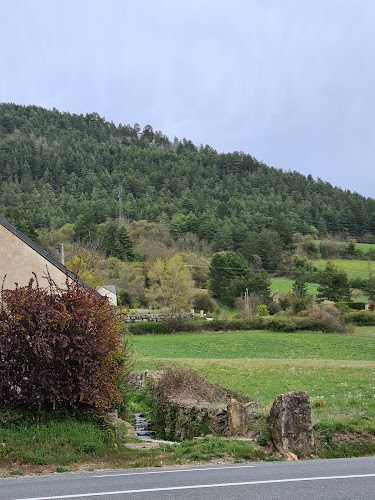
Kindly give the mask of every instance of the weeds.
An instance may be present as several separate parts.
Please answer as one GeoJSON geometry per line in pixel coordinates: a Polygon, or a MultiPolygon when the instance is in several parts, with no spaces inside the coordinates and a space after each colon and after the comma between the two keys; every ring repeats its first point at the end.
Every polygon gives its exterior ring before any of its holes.
{"type": "Polygon", "coordinates": [[[59,463],[63,465],[84,460],[90,460],[105,456],[107,449],[112,445],[114,437],[110,430],[103,428],[97,423],[90,421],[79,421],[73,417],[69,417],[59,414],[36,413],[25,414],[23,419],[4,425],[0,424],[0,442],[3,443],[0,458],[5,463],[15,461],[15,462],[39,465],[47,465],[53,463],[59,463]]]}
{"type": "Polygon", "coordinates": [[[69,469],[65,467],[61,466],[60,466],[56,468],[55,471],[55,472],[59,473],[63,473],[68,471],[69,469]]]}
{"type": "Polygon", "coordinates": [[[219,385],[209,382],[206,377],[202,376],[195,370],[183,368],[175,365],[167,366],[162,364],[158,366],[158,370],[164,370],[158,382],[158,391],[163,397],[172,398],[192,398],[213,403],[218,402],[224,402],[236,395],[243,399],[243,396],[239,396],[232,391],[230,391],[219,385]]]}

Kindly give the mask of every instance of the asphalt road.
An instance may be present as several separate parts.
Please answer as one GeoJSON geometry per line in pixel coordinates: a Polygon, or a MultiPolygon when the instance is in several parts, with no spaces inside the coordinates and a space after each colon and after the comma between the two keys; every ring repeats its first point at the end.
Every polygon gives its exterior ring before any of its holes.
{"type": "Polygon", "coordinates": [[[0,500],[67,500],[71,499],[96,500],[172,500],[176,499],[187,500],[195,499],[214,500],[243,499],[250,500],[284,499],[292,500],[339,499],[362,500],[375,499],[375,457],[368,458],[340,459],[291,462],[252,463],[217,466],[197,466],[183,468],[155,469],[110,470],[87,473],[69,473],[4,479],[0,479],[0,500]]]}

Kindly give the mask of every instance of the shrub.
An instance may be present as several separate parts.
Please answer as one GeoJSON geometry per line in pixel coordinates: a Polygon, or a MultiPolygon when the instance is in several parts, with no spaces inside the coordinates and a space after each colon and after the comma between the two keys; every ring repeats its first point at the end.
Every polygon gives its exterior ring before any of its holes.
{"type": "Polygon", "coordinates": [[[158,334],[163,334],[170,333],[165,322],[140,322],[138,323],[126,323],[127,327],[131,334],[135,335],[158,334]]]}
{"type": "Polygon", "coordinates": [[[342,313],[332,305],[312,305],[302,312],[299,316],[306,320],[306,328],[319,331],[328,332],[347,332],[349,328],[342,313]]]}
{"type": "Polygon", "coordinates": [[[289,332],[298,330],[305,329],[306,321],[303,319],[296,316],[285,315],[281,313],[272,316],[272,320],[269,324],[269,329],[276,331],[284,331],[289,332]]]}
{"type": "Polygon", "coordinates": [[[350,312],[350,310],[364,310],[365,308],[365,303],[363,302],[349,302],[339,301],[341,302],[337,302],[334,304],[336,308],[343,312],[350,312]]]}
{"type": "Polygon", "coordinates": [[[352,310],[351,309],[347,302],[337,302],[334,304],[337,309],[343,313],[348,313],[352,310]]]}
{"type": "Polygon", "coordinates": [[[375,325],[375,313],[372,311],[367,310],[363,310],[361,311],[349,313],[349,317],[352,322],[357,325],[364,326],[368,326],[375,325]]]}
{"type": "Polygon", "coordinates": [[[268,323],[267,319],[257,316],[247,320],[234,320],[230,321],[220,320],[216,320],[201,324],[201,331],[242,331],[260,329],[265,329],[268,323]]]}
{"type": "Polygon", "coordinates": [[[277,314],[275,313],[280,312],[281,308],[281,306],[279,302],[272,301],[267,307],[269,311],[269,314],[272,315],[277,314]]]}
{"type": "Polygon", "coordinates": [[[282,310],[284,311],[288,309],[289,306],[290,308],[290,297],[286,296],[282,296],[278,298],[278,303],[281,309],[282,310]]]}
{"type": "Polygon", "coordinates": [[[364,290],[366,288],[367,284],[367,279],[365,278],[358,277],[354,277],[350,279],[350,286],[351,288],[364,290]]]}
{"type": "Polygon", "coordinates": [[[129,331],[134,335],[157,334],[165,334],[181,332],[192,332],[215,331],[242,331],[260,329],[265,329],[270,321],[266,318],[257,316],[247,320],[235,320],[191,321],[184,321],[173,324],[162,322],[149,322],[128,324],[129,331]]]}
{"type": "Polygon", "coordinates": [[[266,305],[264,304],[262,304],[257,307],[257,312],[259,316],[269,316],[269,311],[266,305]]]}
{"type": "Polygon", "coordinates": [[[207,292],[202,292],[204,293],[199,293],[195,295],[193,305],[194,309],[197,311],[203,310],[210,313],[215,312],[218,310],[218,306],[216,302],[207,292]]]}
{"type": "Polygon", "coordinates": [[[300,313],[305,310],[313,304],[313,299],[311,295],[307,295],[298,299],[297,299],[292,295],[289,300],[291,305],[291,309],[294,314],[296,314],[300,313]]]}
{"type": "Polygon", "coordinates": [[[351,327],[346,323],[344,315],[333,306],[329,305],[311,305],[305,310],[301,312],[297,315],[293,315],[288,312],[282,312],[272,316],[272,320],[269,325],[269,329],[279,331],[286,331],[307,330],[329,332],[347,332],[351,327]]]}
{"type": "Polygon", "coordinates": [[[48,290],[41,289],[36,281],[30,280],[28,286],[1,291],[0,322],[0,405],[8,404],[17,408],[27,408],[40,410],[85,408],[106,409],[122,399],[117,387],[126,360],[122,359],[121,342],[119,318],[115,314],[107,299],[96,297],[93,290],[87,290],[77,283],[67,283],[67,289],[61,289],[51,282],[48,290]]]}

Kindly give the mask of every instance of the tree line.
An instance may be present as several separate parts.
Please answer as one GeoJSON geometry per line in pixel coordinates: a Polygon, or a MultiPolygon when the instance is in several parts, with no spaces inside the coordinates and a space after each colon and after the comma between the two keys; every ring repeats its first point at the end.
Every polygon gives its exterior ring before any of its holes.
{"type": "Polygon", "coordinates": [[[281,254],[291,246],[294,233],[309,234],[315,227],[320,237],[330,233],[341,233],[344,237],[355,236],[363,241],[374,242],[375,228],[375,201],[355,193],[341,190],[322,180],[269,167],[248,154],[238,152],[219,154],[209,146],[197,146],[185,139],[172,141],[161,132],[149,126],[114,124],[94,113],[78,115],[23,105],[0,104],[0,214],[32,238],[42,229],[56,230],[68,223],[74,224],[76,234],[85,239],[96,226],[121,215],[128,221],[143,220],[165,224],[176,240],[191,234],[209,243],[213,251],[238,251],[249,263],[258,255],[266,269],[273,270],[280,265],[281,254]]]}

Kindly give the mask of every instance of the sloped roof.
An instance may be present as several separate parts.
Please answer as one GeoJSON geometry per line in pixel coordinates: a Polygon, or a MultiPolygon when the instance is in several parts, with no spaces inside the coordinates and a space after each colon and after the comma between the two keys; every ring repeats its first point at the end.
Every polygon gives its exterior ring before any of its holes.
{"type": "MultiPolygon", "coordinates": [[[[4,219],[0,216],[0,224],[11,232],[26,244],[43,257],[51,264],[57,268],[65,274],[74,281],[78,281],[84,288],[88,289],[93,288],[82,280],[74,273],[68,270],[62,263],[57,260],[47,252],[41,247],[4,219]]],[[[95,296],[102,297],[98,292],[95,292],[95,296]]]]}
{"type": "Polygon", "coordinates": [[[103,288],[115,294],[116,294],[116,289],[115,285],[104,285],[100,288],[103,288]]]}

